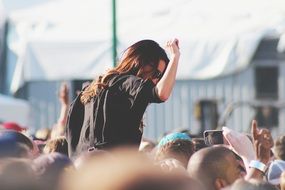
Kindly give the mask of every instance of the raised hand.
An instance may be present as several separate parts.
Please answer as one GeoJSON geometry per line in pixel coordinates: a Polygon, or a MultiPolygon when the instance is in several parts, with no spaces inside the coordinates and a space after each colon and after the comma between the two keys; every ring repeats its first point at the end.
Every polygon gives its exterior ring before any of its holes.
{"type": "Polygon", "coordinates": [[[179,40],[175,38],[174,39],[167,41],[166,49],[169,51],[171,57],[176,56],[180,56],[179,45],[179,40]]]}
{"type": "Polygon", "coordinates": [[[273,146],[274,144],[270,131],[267,129],[260,129],[257,127],[257,123],[256,120],[253,120],[252,122],[252,126],[251,131],[254,143],[254,144],[256,159],[264,163],[265,164],[267,164],[270,159],[270,150],[273,146]]]}
{"type": "Polygon", "coordinates": [[[59,96],[59,100],[62,105],[68,105],[69,103],[69,90],[66,83],[62,83],[60,89],[59,96]]]}
{"type": "Polygon", "coordinates": [[[246,134],[235,131],[226,127],[223,127],[223,135],[225,139],[229,145],[229,148],[232,150],[242,158],[247,171],[248,173],[249,169],[249,165],[250,161],[255,159],[254,148],[253,144],[247,136],[246,134]]]}

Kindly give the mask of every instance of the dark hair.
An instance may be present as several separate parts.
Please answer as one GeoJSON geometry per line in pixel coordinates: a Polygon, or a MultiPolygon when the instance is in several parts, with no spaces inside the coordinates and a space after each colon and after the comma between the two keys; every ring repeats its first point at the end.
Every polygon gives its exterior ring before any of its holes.
{"type": "Polygon", "coordinates": [[[19,132],[18,132],[11,130],[3,130],[1,131],[0,132],[0,139],[4,141],[11,141],[24,144],[25,145],[32,150],[33,148],[33,144],[31,139],[25,135],[19,132]]]}
{"type": "Polygon", "coordinates": [[[192,138],[192,141],[194,145],[194,148],[195,152],[196,152],[201,149],[204,148],[208,147],[205,143],[204,139],[202,138],[192,138]]]}
{"type": "Polygon", "coordinates": [[[4,130],[0,132],[0,158],[9,157],[28,157],[28,152],[32,150],[33,149],[33,145],[32,140],[23,134],[15,131],[9,130],[4,130]]]}
{"type": "Polygon", "coordinates": [[[181,162],[186,169],[188,162],[190,158],[194,152],[194,147],[193,143],[190,140],[178,139],[177,140],[171,141],[160,147],[159,148],[156,153],[155,155],[155,159],[158,160],[163,160],[169,158],[173,158],[181,162]]]}
{"type": "Polygon", "coordinates": [[[83,92],[81,98],[81,102],[85,104],[93,97],[97,95],[97,88],[105,88],[108,86],[108,82],[116,75],[119,74],[134,75],[142,78],[145,74],[143,68],[147,65],[151,66],[156,69],[154,69],[151,74],[154,75],[158,66],[160,60],[164,60],[167,65],[169,60],[163,48],[160,47],[159,44],[152,40],[142,40],[132,45],[126,49],[121,60],[117,66],[98,78],[98,79],[93,81],[83,92]]]}

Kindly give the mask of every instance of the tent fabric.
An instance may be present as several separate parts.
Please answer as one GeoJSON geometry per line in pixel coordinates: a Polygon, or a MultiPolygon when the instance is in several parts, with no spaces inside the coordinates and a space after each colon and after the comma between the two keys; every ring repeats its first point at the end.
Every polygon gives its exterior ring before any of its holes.
{"type": "Polygon", "coordinates": [[[285,53],[285,33],[281,35],[279,42],[278,41],[277,49],[279,53],[285,53]]]}
{"type": "Polygon", "coordinates": [[[0,93],[0,120],[3,121],[11,122],[15,122],[21,125],[22,126],[29,126],[30,122],[30,106],[27,101],[10,97],[9,96],[1,95],[0,93]]]}
{"type": "MultiPolygon", "coordinates": [[[[270,1],[264,0],[179,0],[175,1],[169,0],[146,0],[142,1],[136,0],[117,0],[117,24],[119,51],[120,52],[134,42],[146,38],[156,40],[163,46],[169,38],[177,37],[180,41],[181,59],[177,75],[178,79],[208,79],[233,73],[247,67],[251,60],[262,38],[269,36],[278,36],[285,32],[285,0],[274,0],[270,1]]],[[[12,23],[12,27],[8,43],[9,49],[18,56],[17,66],[13,80],[12,91],[17,90],[21,84],[27,81],[43,80],[82,79],[90,78],[102,73],[108,68],[112,67],[111,1],[93,0],[43,0],[39,3],[21,8],[13,9],[12,3],[18,0],[2,0],[9,9],[7,14],[12,23]]]]}

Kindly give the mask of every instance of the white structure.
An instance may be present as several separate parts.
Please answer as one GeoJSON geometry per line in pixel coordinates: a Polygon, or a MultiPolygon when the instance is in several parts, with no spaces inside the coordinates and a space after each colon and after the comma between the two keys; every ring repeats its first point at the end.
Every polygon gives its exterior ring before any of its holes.
{"type": "MultiPolygon", "coordinates": [[[[264,64],[252,62],[252,59],[261,40],[273,36],[279,38],[285,31],[285,0],[177,0],[143,0],[117,0],[117,15],[119,52],[132,43],[138,40],[148,38],[156,40],[163,46],[167,39],[176,37],[180,40],[181,58],[178,73],[178,79],[172,98],[165,104],[151,107],[148,111],[146,116],[147,122],[146,135],[153,138],[159,136],[162,132],[178,127],[190,127],[193,132],[198,132],[199,128],[193,116],[193,106],[195,102],[202,98],[218,100],[220,113],[225,109],[227,104],[243,101],[256,102],[255,85],[255,66],[264,64]]],[[[8,37],[8,72],[11,76],[11,90],[15,93],[24,83],[29,83],[25,88],[29,100],[31,101],[36,114],[42,114],[37,119],[44,116],[48,119],[41,119],[39,126],[49,126],[56,118],[56,100],[51,100],[55,90],[56,84],[52,85],[50,81],[91,79],[112,66],[111,51],[111,1],[99,0],[2,0],[10,25],[8,37]],[[50,89],[39,84],[44,81],[49,82],[50,89]]],[[[234,117],[227,126],[241,130],[247,129],[254,112],[249,108],[244,107],[233,113],[234,117]]],[[[285,97],[283,93],[283,73],[282,59],[278,59],[278,78],[278,99],[272,102],[283,101],[285,97]]],[[[278,47],[281,55],[284,48],[284,40],[280,40],[278,47]]],[[[272,60],[265,64],[272,66],[272,60]]],[[[280,121],[279,126],[285,123],[280,121]]],[[[283,114],[281,109],[278,114],[283,114]]]]}
{"type": "MultiPolygon", "coordinates": [[[[232,73],[239,71],[247,67],[261,39],[269,35],[281,35],[285,30],[285,4],[283,0],[273,0],[269,2],[265,0],[194,0],[190,1],[182,0],[161,0],[157,1],[149,0],[117,0],[117,15],[119,52],[137,40],[148,38],[156,40],[163,46],[168,39],[175,37],[179,38],[182,55],[178,75],[178,79],[207,79],[232,73]]],[[[31,81],[52,80],[88,79],[103,72],[112,66],[111,45],[112,38],[111,29],[111,1],[93,0],[48,0],[36,1],[2,0],[10,23],[10,29],[8,41],[8,47],[17,57],[16,70],[14,74],[11,89],[14,93],[23,83],[31,81]]]]}
{"type": "Polygon", "coordinates": [[[17,99],[11,97],[5,96],[0,94],[0,120],[3,121],[11,122],[15,122],[23,126],[29,127],[29,126],[31,123],[30,106],[28,102],[23,100],[17,99]]]}
{"type": "Polygon", "coordinates": [[[262,41],[254,58],[249,66],[245,69],[239,72],[209,80],[179,80],[176,82],[175,89],[170,100],[162,105],[151,105],[147,112],[147,119],[145,132],[147,137],[156,138],[166,131],[170,131],[176,128],[189,128],[194,134],[200,131],[200,124],[195,116],[195,103],[202,99],[217,100],[218,106],[218,110],[220,117],[225,125],[236,130],[250,132],[250,125],[252,120],[256,115],[256,108],[269,106],[278,110],[276,116],[278,126],[273,126],[272,130],[274,136],[280,135],[285,132],[285,81],[285,54],[278,53],[276,48],[278,43],[278,39],[269,39],[262,41]],[[266,72],[265,79],[260,81],[264,83],[264,88],[271,90],[271,94],[260,94],[260,90],[257,83],[261,79],[258,75],[259,68],[266,72]],[[272,76],[272,70],[277,72],[276,76],[272,76]],[[228,112],[232,115],[223,115],[228,112]],[[275,87],[270,89],[270,84],[275,87]]]}

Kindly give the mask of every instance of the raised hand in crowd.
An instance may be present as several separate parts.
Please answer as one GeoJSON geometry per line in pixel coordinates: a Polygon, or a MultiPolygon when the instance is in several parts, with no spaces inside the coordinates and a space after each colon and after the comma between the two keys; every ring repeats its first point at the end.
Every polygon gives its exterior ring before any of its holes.
{"type": "Polygon", "coordinates": [[[52,139],[63,135],[65,130],[65,126],[66,124],[69,107],[70,100],[69,99],[69,89],[66,83],[65,82],[61,84],[60,89],[58,96],[59,101],[61,106],[60,115],[57,122],[53,128],[52,130],[51,137],[52,139]]]}
{"type": "Polygon", "coordinates": [[[68,111],[69,107],[70,100],[69,99],[69,89],[66,83],[62,83],[60,89],[59,95],[58,97],[61,105],[61,109],[60,116],[57,123],[62,125],[65,126],[67,118],[68,111]]]}
{"type": "Polygon", "coordinates": [[[270,159],[271,149],[273,146],[273,140],[270,131],[266,129],[259,129],[257,126],[257,122],[253,119],[251,129],[251,134],[253,142],[250,141],[249,137],[245,134],[234,131],[226,127],[223,127],[223,133],[224,137],[228,143],[230,149],[231,149],[242,158],[247,172],[246,179],[253,178],[258,178],[263,179],[264,171],[270,159]],[[258,169],[257,167],[262,167],[258,169]]]}
{"type": "Polygon", "coordinates": [[[255,159],[254,148],[253,144],[250,140],[248,136],[246,134],[235,131],[226,127],[223,127],[223,135],[226,141],[229,145],[229,148],[235,152],[235,153],[241,157],[244,163],[246,171],[248,172],[249,170],[249,165],[250,161],[255,159]]]}
{"type": "Polygon", "coordinates": [[[252,122],[251,131],[253,139],[254,144],[255,156],[255,160],[251,161],[250,166],[251,166],[250,170],[247,174],[246,179],[252,178],[263,179],[267,165],[270,160],[271,148],[272,148],[274,144],[270,131],[266,129],[260,129],[257,127],[257,123],[254,119],[252,122]]]}
{"type": "Polygon", "coordinates": [[[158,82],[156,86],[156,91],[161,100],[166,101],[170,96],[175,83],[176,76],[178,65],[179,59],[180,59],[179,40],[177,39],[172,39],[167,42],[166,48],[167,50],[170,54],[170,60],[168,65],[162,77],[158,82]]]}
{"type": "Polygon", "coordinates": [[[59,96],[59,100],[61,104],[62,105],[68,105],[69,103],[69,89],[66,83],[65,82],[61,84],[59,95],[58,98],[59,96]]]}
{"type": "Polygon", "coordinates": [[[274,143],[271,133],[268,129],[259,129],[257,126],[257,122],[254,120],[253,119],[252,126],[252,136],[253,138],[255,151],[256,159],[266,164],[269,162],[271,155],[271,148],[273,147],[274,143]]]}

